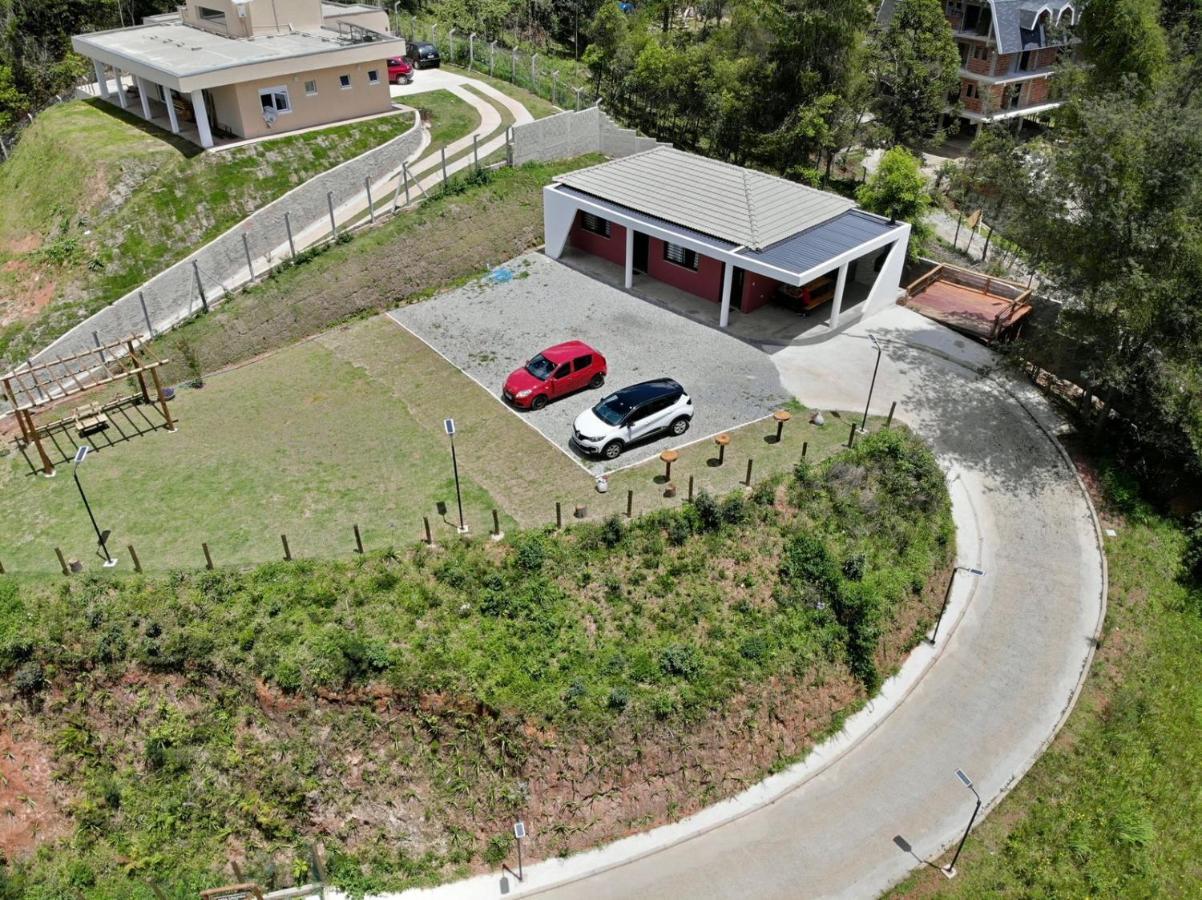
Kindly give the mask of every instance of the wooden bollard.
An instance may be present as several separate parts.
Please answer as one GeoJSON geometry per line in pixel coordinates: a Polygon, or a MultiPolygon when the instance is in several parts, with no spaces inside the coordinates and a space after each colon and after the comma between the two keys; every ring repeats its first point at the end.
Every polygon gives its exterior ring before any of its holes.
{"type": "Polygon", "coordinates": [[[134,571],[137,573],[142,573],[142,569],[139,558],[134,547],[131,543],[127,548],[134,567],[134,571]]]}
{"type": "Polygon", "coordinates": [[[773,413],[773,418],[776,423],[776,432],[774,442],[779,444],[782,439],[783,430],[785,423],[791,419],[791,414],[785,410],[779,410],[773,413]]]}
{"type": "Polygon", "coordinates": [[[206,562],[206,568],[211,571],[214,567],[214,566],[209,546],[208,546],[207,542],[202,542],[202,547],[206,562]]]}
{"type": "Polygon", "coordinates": [[[632,517],[633,501],[633,490],[629,489],[627,493],[626,515],[629,519],[632,517]]]}
{"type": "Polygon", "coordinates": [[[562,509],[560,501],[556,501],[555,508],[556,506],[556,527],[561,529],[562,525],[562,509]]]}
{"type": "Polygon", "coordinates": [[[849,439],[846,447],[851,448],[854,446],[854,442],[857,430],[857,426],[853,423],[850,427],[849,439]]]}
{"type": "Polygon", "coordinates": [[[746,474],[745,483],[748,487],[751,485],[753,464],[753,459],[749,458],[748,460],[746,474]]]}
{"type": "Polygon", "coordinates": [[[671,482],[671,471],[672,465],[679,457],[679,452],[670,449],[664,451],[660,454],[660,458],[665,464],[664,482],[671,482]]]}
{"type": "Polygon", "coordinates": [[[280,535],[280,536],[283,547],[285,561],[291,561],[292,557],[291,556],[288,540],[285,533],[280,535]]]}
{"type": "Polygon", "coordinates": [[[493,508],[492,513],[493,525],[492,534],[495,536],[500,534],[499,519],[499,515],[497,510],[493,508]]]}
{"type": "Polygon", "coordinates": [[[687,499],[692,502],[694,495],[694,476],[690,475],[688,482],[688,486],[687,499]]]}
{"type": "Polygon", "coordinates": [[[427,545],[433,545],[431,528],[428,516],[423,516],[424,529],[425,535],[425,541],[427,545]]]}
{"type": "Polygon", "coordinates": [[[714,440],[718,448],[717,467],[723,465],[726,446],[731,442],[731,436],[727,433],[723,433],[716,436],[714,440]]]}
{"type": "Polygon", "coordinates": [[[801,459],[805,459],[807,455],[808,447],[808,441],[803,441],[803,446],[801,452],[801,459]]]}
{"type": "Polygon", "coordinates": [[[893,401],[885,424],[885,428],[889,428],[891,425],[897,405],[897,401],[893,401]]]}
{"type": "Polygon", "coordinates": [[[2,575],[6,574],[2,561],[0,561],[0,575],[2,575]]]}
{"type": "Polygon", "coordinates": [[[66,560],[63,553],[60,548],[55,547],[55,552],[61,567],[62,573],[65,576],[69,576],[70,572],[68,568],[66,560]]]}
{"type": "Polygon", "coordinates": [[[363,541],[362,540],[360,530],[358,524],[353,524],[353,530],[356,546],[356,552],[361,555],[364,553],[363,541]]]}

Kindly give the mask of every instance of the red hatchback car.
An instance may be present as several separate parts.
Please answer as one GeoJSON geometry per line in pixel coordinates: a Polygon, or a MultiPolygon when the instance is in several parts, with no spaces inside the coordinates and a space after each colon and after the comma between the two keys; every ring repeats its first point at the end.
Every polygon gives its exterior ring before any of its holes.
{"type": "Polygon", "coordinates": [[[413,76],[413,69],[409,62],[400,57],[394,57],[387,60],[388,79],[390,83],[397,84],[408,84],[412,82],[413,76]]]}
{"type": "Polygon", "coordinates": [[[546,349],[509,375],[504,384],[502,393],[505,400],[522,409],[542,409],[548,402],[586,388],[596,389],[601,387],[607,374],[607,364],[605,358],[591,346],[579,341],[569,341],[546,349]]]}

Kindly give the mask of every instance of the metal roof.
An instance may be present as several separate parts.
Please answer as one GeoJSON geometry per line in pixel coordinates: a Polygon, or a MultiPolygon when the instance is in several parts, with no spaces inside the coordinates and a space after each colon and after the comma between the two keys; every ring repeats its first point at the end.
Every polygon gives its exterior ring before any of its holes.
{"type": "Polygon", "coordinates": [[[555,180],[587,194],[734,244],[760,250],[796,233],[834,218],[854,207],[852,200],[760,172],[667,147],[661,147],[558,176],[555,180]]]}
{"type": "MultiPolygon", "coordinates": [[[[1046,34],[1038,24],[1041,13],[1047,12],[1053,25],[1075,25],[1080,18],[1075,5],[1080,5],[1079,0],[982,0],[982,5],[988,4],[992,12],[992,32],[995,37],[998,51],[1003,54],[1066,44],[1069,39],[1062,33],[1046,34]]],[[[897,5],[896,0],[882,0],[876,20],[883,25],[889,25],[897,5]]]]}
{"type": "Polygon", "coordinates": [[[797,234],[760,251],[740,250],[737,255],[769,264],[788,271],[802,273],[811,270],[840,255],[900,227],[877,217],[858,210],[850,210],[834,219],[797,234]]]}
{"type": "MultiPolygon", "coordinates": [[[[186,77],[216,70],[329,52],[359,46],[341,37],[337,30],[323,28],[302,32],[258,35],[253,38],[234,39],[178,22],[167,22],[79,35],[72,38],[76,48],[86,53],[87,48],[95,47],[179,77],[186,77]]],[[[378,44],[385,45],[401,39],[382,36],[378,44]]],[[[381,59],[387,54],[381,46],[381,59]]]]}
{"type": "Polygon", "coordinates": [[[718,238],[710,234],[685,227],[675,222],[642,212],[639,210],[597,197],[561,184],[555,189],[566,195],[585,199],[599,207],[626,215],[635,217],[649,224],[654,225],[711,246],[717,250],[732,251],[741,245],[736,243],[718,238]]]}

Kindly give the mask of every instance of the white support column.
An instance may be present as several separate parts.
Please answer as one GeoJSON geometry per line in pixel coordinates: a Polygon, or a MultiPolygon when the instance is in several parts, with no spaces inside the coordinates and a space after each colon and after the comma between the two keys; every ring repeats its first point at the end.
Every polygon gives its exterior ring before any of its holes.
{"type": "Polygon", "coordinates": [[[98,60],[93,60],[93,64],[98,86],[100,96],[106,100],[110,98],[108,83],[107,68],[103,63],[98,60]]]}
{"type": "Polygon", "coordinates": [[[174,134],[179,135],[180,129],[177,113],[174,104],[174,92],[168,87],[164,86],[163,89],[171,131],[174,134]]]}
{"type": "Polygon", "coordinates": [[[728,262],[724,264],[724,268],[721,301],[720,320],[719,324],[722,329],[728,327],[730,306],[733,271],[733,266],[728,262]]]}
{"type": "Polygon", "coordinates": [[[213,148],[213,139],[209,125],[207,109],[202,90],[194,90],[190,94],[200,141],[202,148],[213,148]]]}
{"type": "Polygon", "coordinates": [[[147,82],[139,76],[135,75],[134,80],[137,87],[143,116],[145,119],[150,120],[151,116],[147,86],[147,82]]]}
{"type": "Polygon", "coordinates": [[[114,73],[116,80],[116,92],[119,105],[123,109],[128,109],[128,103],[121,72],[119,68],[114,67],[114,73]]]}
{"type": "Polygon", "coordinates": [[[832,304],[832,308],[828,324],[831,329],[837,328],[843,300],[846,282],[850,261],[845,263],[839,268],[838,273],[835,292],[832,304]]]}
{"type": "Polygon", "coordinates": [[[624,285],[626,289],[631,289],[633,285],[634,229],[631,227],[627,227],[625,237],[625,264],[624,285]]]}

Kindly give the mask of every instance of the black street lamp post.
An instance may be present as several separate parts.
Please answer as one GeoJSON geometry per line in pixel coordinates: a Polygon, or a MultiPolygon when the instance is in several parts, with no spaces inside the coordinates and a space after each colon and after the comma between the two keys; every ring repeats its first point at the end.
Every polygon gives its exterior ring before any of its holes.
{"type": "Polygon", "coordinates": [[[869,410],[883,350],[875,336],[869,333],[869,337],[877,352],[877,354],[867,400],[860,429],[861,434],[865,432],[869,410]]]}
{"type": "Polygon", "coordinates": [[[956,864],[969,834],[982,805],[982,800],[973,783],[961,769],[957,769],[955,773],[960,782],[971,791],[975,798],[975,806],[967,826],[949,865],[941,869],[947,878],[954,878],[956,874],[956,864]]]}
{"type": "Polygon", "coordinates": [[[109,532],[100,529],[84,490],[78,474],[79,467],[87,457],[91,448],[86,445],[79,446],[73,461],[73,474],[74,480],[98,540],[98,544],[105,560],[104,567],[111,568],[117,565],[118,560],[112,556],[107,549],[107,540],[109,532]]]}
{"type": "Polygon", "coordinates": [[[456,432],[456,426],[453,418],[445,418],[444,423],[444,429],[450,440],[459,518],[458,533],[463,534],[468,534],[468,528],[464,520],[460,481],[457,464],[457,458],[455,448],[454,436],[456,432]]]}

